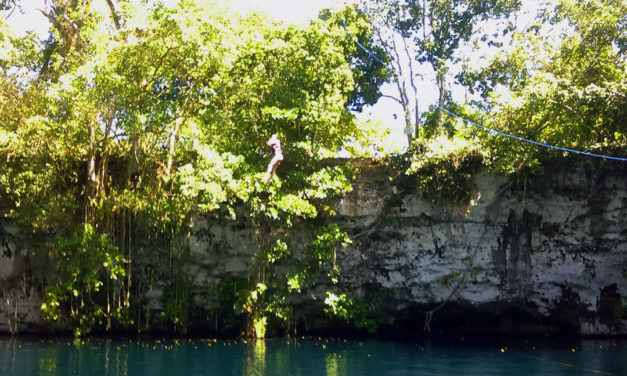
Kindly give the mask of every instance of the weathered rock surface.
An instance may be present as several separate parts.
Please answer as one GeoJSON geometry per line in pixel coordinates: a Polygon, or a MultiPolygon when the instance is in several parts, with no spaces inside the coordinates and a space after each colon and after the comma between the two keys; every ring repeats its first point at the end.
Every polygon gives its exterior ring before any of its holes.
{"type": "MultiPolygon", "coordinates": [[[[476,327],[480,323],[504,332],[541,331],[555,327],[585,335],[627,335],[627,182],[626,168],[618,164],[585,160],[554,162],[541,173],[522,181],[483,173],[476,175],[472,203],[466,207],[432,203],[417,192],[404,192],[391,184],[392,168],[367,160],[353,161],[359,170],[352,192],[337,200],[335,221],[353,237],[353,244],[339,252],[337,261],[341,268],[340,285],[358,297],[368,298],[373,288],[385,295],[388,311],[397,314],[397,325],[421,331],[427,312],[433,311],[432,330],[476,327]]],[[[253,259],[261,234],[246,220],[197,219],[192,226],[187,265],[195,304],[200,311],[209,312],[216,307],[212,289],[226,276],[254,275],[253,259]]],[[[0,331],[36,331],[45,326],[39,312],[42,287],[33,282],[37,271],[28,253],[28,244],[14,227],[4,224],[0,237],[4,251],[0,256],[0,331]]],[[[138,267],[146,265],[165,269],[171,257],[166,251],[152,251],[144,246],[135,255],[138,267]]],[[[164,287],[157,278],[144,296],[147,308],[156,311],[163,309],[161,301],[164,287]]],[[[308,294],[319,299],[323,289],[308,294]]],[[[296,229],[302,236],[306,239],[306,229],[296,229]]]]}
{"type": "Polygon", "coordinates": [[[476,190],[471,205],[466,208],[434,206],[416,194],[397,194],[395,187],[362,180],[355,184],[355,196],[348,195],[339,205],[340,213],[360,231],[379,217],[381,222],[370,229],[366,237],[344,252],[342,262],[345,281],[358,288],[374,281],[387,289],[392,289],[403,298],[397,300],[398,309],[414,304],[431,306],[444,302],[497,315],[513,307],[535,318],[551,317],[583,334],[627,334],[624,305],[627,291],[627,180],[623,170],[611,170],[590,162],[580,162],[575,165],[548,167],[540,174],[523,183],[511,181],[502,177],[479,174],[474,179],[476,190]],[[389,213],[382,213],[382,199],[394,197],[398,203],[389,213]]]}

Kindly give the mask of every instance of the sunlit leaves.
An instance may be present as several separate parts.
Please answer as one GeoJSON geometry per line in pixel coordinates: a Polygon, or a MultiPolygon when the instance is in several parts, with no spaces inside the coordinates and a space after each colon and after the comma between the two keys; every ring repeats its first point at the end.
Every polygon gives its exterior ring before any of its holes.
{"type": "Polygon", "coordinates": [[[332,167],[325,167],[315,172],[307,178],[307,182],[310,188],[305,191],[307,197],[322,199],[342,194],[352,190],[350,179],[352,176],[352,172],[341,166],[334,166],[332,167]]]}
{"type": "MultiPolygon", "coordinates": [[[[546,30],[552,25],[541,25],[528,31],[514,36],[512,48],[499,55],[489,67],[476,77],[487,103],[486,107],[495,111],[497,115],[489,126],[517,135],[553,145],[584,150],[603,150],[609,153],[627,144],[627,99],[627,67],[624,57],[624,15],[627,9],[623,1],[560,1],[554,13],[553,21],[568,21],[567,25],[561,24],[566,31],[555,40],[546,30]]],[[[554,151],[518,143],[507,139],[485,139],[484,147],[501,156],[504,161],[512,160],[501,165],[506,171],[523,164],[534,165],[539,155],[556,155],[554,151]]]]}
{"type": "Polygon", "coordinates": [[[443,106],[449,96],[448,80],[451,67],[460,61],[457,52],[462,43],[468,41],[475,35],[481,21],[493,18],[506,17],[520,5],[520,0],[431,0],[427,1],[413,0],[362,0],[360,5],[368,14],[376,31],[376,43],[389,57],[388,69],[392,71],[392,79],[397,91],[391,98],[402,108],[405,128],[411,130],[407,137],[410,144],[422,121],[419,105],[423,101],[424,91],[418,80],[422,75],[434,73],[435,85],[439,93],[438,102],[443,106]]]}
{"type": "MultiPolygon", "coordinates": [[[[83,2],[49,1],[44,9],[53,25],[49,40],[39,45],[34,38],[11,39],[0,23],[0,157],[4,163],[0,181],[0,194],[6,215],[34,231],[64,235],[49,256],[55,272],[49,279],[43,313],[51,320],[69,319],[83,333],[94,327],[122,324],[121,315],[130,310],[131,282],[126,285],[125,305],[113,313],[104,308],[102,291],[108,286],[119,293],[121,275],[132,270],[114,244],[131,247],[135,230],[151,239],[183,237],[194,216],[234,218],[237,213],[269,233],[331,212],[328,200],[349,190],[350,170],[322,165],[322,157],[335,154],[346,141],[354,138],[357,127],[354,116],[348,109],[355,103],[372,103],[378,95],[382,68],[360,62],[371,71],[355,69],[357,47],[346,35],[347,26],[361,41],[371,40],[371,30],[352,7],[337,16],[327,11],[327,18],[302,26],[276,24],[258,15],[244,16],[230,13],[222,5],[201,1],[181,1],[174,7],[161,6],[158,1],[129,0],[113,2],[96,0],[83,2]],[[261,150],[271,133],[278,133],[284,143],[285,160],[270,185],[261,182],[268,158],[261,150]],[[96,299],[89,310],[82,308],[85,299],[96,299]]],[[[284,319],[290,307],[283,305],[288,292],[300,291],[307,278],[304,267],[287,279],[283,273],[275,283],[252,289],[248,305],[264,315],[254,317],[261,322],[267,312],[284,319]]],[[[267,253],[260,247],[258,265],[298,264],[286,243],[278,244],[267,253]]],[[[164,317],[184,328],[190,306],[187,298],[165,303],[164,317]]],[[[166,297],[189,295],[184,276],[175,276],[166,297]]]]}
{"type": "Polygon", "coordinates": [[[347,234],[334,224],[319,229],[316,233],[311,245],[305,250],[305,255],[315,261],[320,265],[321,265],[334,260],[337,249],[346,246],[350,243],[350,239],[347,234]]]}
{"type": "Polygon", "coordinates": [[[291,252],[289,251],[288,246],[283,240],[277,239],[273,245],[268,249],[257,254],[257,257],[259,261],[264,263],[273,264],[280,260],[290,256],[291,252]]]}
{"type": "Polygon", "coordinates": [[[324,301],[325,307],[324,309],[325,313],[331,317],[335,317],[340,318],[348,322],[352,322],[356,327],[365,329],[371,333],[375,333],[379,323],[373,318],[366,303],[360,300],[351,298],[344,293],[338,294],[327,291],[325,300],[324,301]]]}
{"type": "Polygon", "coordinates": [[[218,209],[223,203],[232,198],[233,193],[237,190],[238,183],[234,177],[234,172],[242,162],[241,159],[231,154],[220,154],[205,145],[200,145],[195,145],[196,157],[194,162],[181,166],[176,173],[177,185],[184,199],[196,202],[199,212],[207,212],[218,209]]]}
{"type": "MultiPolygon", "coordinates": [[[[223,78],[229,81],[215,91],[220,94],[215,103],[207,103],[220,113],[208,112],[205,116],[206,126],[214,128],[213,132],[219,131],[220,137],[213,142],[224,144],[230,150],[248,154],[251,144],[261,144],[273,133],[279,133],[286,142],[291,144],[304,143],[311,152],[317,152],[320,148],[337,149],[354,128],[353,116],[348,116],[345,106],[354,84],[352,73],[344,50],[336,44],[340,35],[330,26],[321,22],[304,27],[272,25],[266,22],[257,22],[251,37],[242,37],[240,43],[244,44],[240,54],[223,78]]],[[[289,157],[290,149],[286,148],[289,157]]]]}

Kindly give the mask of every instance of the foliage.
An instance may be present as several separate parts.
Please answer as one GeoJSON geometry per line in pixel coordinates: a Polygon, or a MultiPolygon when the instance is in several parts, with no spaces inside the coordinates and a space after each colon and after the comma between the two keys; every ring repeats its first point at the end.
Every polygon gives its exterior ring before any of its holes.
{"type": "Polygon", "coordinates": [[[189,206],[189,211],[193,210],[203,213],[214,211],[234,197],[239,187],[238,182],[234,175],[241,163],[241,158],[228,153],[219,154],[206,145],[193,145],[195,157],[193,161],[178,168],[175,185],[180,192],[182,202],[189,206]]]}
{"type": "Polygon", "coordinates": [[[212,142],[229,151],[246,156],[248,161],[260,159],[251,145],[263,145],[271,134],[278,133],[285,144],[284,152],[287,159],[299,164],[318,155],[326,149],[337,149],[346,137],[353,132],[355,125],[353,117],[345,107],[354,87],[354,81],[344,48],[338,42],[345,36],[338,28],[318,20],[305,28],[293,26],[278,27],[251,20],[238,44],[241,48],[241,52],[223,74],[226,82],[220,82],[202,114],[202,126],[205,134],[212,135],[212,142]]]}
{"type": "Polygon", "coordinates": [[[355,83],[355,87],[347,103],[348,107],[352,110],[361,112],[365,106],[375,104],[381,95],[380,86],[390,78],[390,72],[378,61],[370,55],[374,54],[380,60],[384,61],[388,58],[383,50],[375,44],[375,35],[366,13],[360,10],[354,4],[334,13],[328,9],[321,10],[320,19],[330,24],[344,29],[345,38],[337,42],[344,48],[346,58],[350,57],[350,63],[355,83]],[[357,43],[364,47],[362,49],[357,43]]]}
{"type": "Polygon", "coordinates": [[[338,248],[346,246],[349,241],[347,234],[336,225],[320,227],[314,234],[311,242],[307,247],[300,249],[291,249],[285,241],[280,239],[275,240],[268,248],[257,253],[255,261],[262,277],[255,285],[246,285],[237,291],[236,312],[247,315],[248,327],[248,334],[260,338],[261,334],[265,335],[268,326],[272,322],[275,326],[273,330],[286,326],[293,314],[293,309],[291,305],[291,297],[302,296],[303,290],[310,288],[321,282],[337,283],[340,270],[336,262],[336,252],[338,248]]]}
{"type": "Polygon", "coordinates": [[[394,161],[403,172],[397,179],[400,187],[406,191],[417,192],[435,203],[452,203],[458,205],[465,205],[469,203],[473,189],[472,178],[485,163],[485,156],[481,149],[474,143],[459,136],[451,138],[443,135],[430,140],[422,138],[413,143],[408,153],[399,157],[394,161]]]}
{"type": "Polygon", "coordinates": [[[346,246],[350,241],[346,233],[341,230],[337,224],[331,224],[318,230],[312,243],[306,252],[308,256],[314,259],[321,265],[327,261],[331,260],[333,256],[333,252],[338,245],[346,246]]]}
{"type": "Polygon", "coordinates": [[[224,334],[234,336],[240,334],[242,329],[246,327],[246,319],[243,314],[241,297],[246,293],[243,291],[249,291],[253,288],[248,278],[226,276],[219,281],[212,295],[216,298],[217,307],[214,320],[219,327],[218,329],[224,334]]]}
{"type": "Polygon", "coordinates": [[[337,317],[353,323],[357,328],[366,329],[369,333],[374,334],[378,327],[378,323],[371,315],[367,305],[363,300],[349,298],[346,294],[341,294],[337,295],[327,291],[325,300],[324,301],[325,306],[324,310],[326,314],[332,317],[337,317]]]}
{"type": "Polygon", "coordinates": [[[166,279],[162,298],[162,302],[164,309],[161,316],[170,322],[173,326],[175,332],[183,335],[187,333],[192,314],[193,304],[190,276],[186,272],[185,268],[189,260],[189,248],[185,241],[185,237],[180,236],[175,236],[170,243],[170,269],[166,279]]]}
{"type": "MultiPolygon", "coordinates": [[[[596,150],[603,153],[620,152],[627,144],[627,112],[626,81],[627,67],[625,59],[626,43],[624,15],[627,9],[623,1],[579,1],[561,0],[549,20],[550,24],[537,23],[534,27],[514,35],[511,49],[506,49],[484,70],[468,74],[465,81],[484,98],[479,107],[492,112],[492,118],[483,124],[515,135],[558,146],[583,150],[596,150]],[[549,31],[549,27],[560,26],[564,31],[556,38],[549,31]]],[[[510,172],[522,165],[532,166],[545,156],[555,155],[561,152],[549,150],[476,131],[482,141],[482,148],[495,157],[497,170],[510,172]]]]}
{"type": "Polygon", "coordinates": [[[45,300],[41,307],[44,318],[51,321],[56,321],[62,319],[69,319],[77,334],[85,334],[103,322],[113,320],[121,323],[129,304],[116,303],[115,297],[121,295],[121,277],[125,276],[124,264],[125,260],[118,248],[112,245],[106,235],[98,232],[87,223],[70,237],[59,237],[49,254],[50,259],[53,263],[52,283],[47,286],[45,292],[45,300]]]}
{"type": "MultiPolygon", "coordinates": [[[[39,42],[34,35],[16,39],[0,21],[0,157],[3,161],[0,190],[3,214],[41,234],[75,234],[65,244],[79,250],[94,246],[94,256],[79,252],[51,253],[53,265],[76,265],[77,261],[100,260],[99,255],[125,255],[129,262],[116,264],[115,277],[125,274],[124,293],[125,310],[133,297],[131,259],[134,232],[141,231],[149,238],[173,242],[186,235],[186,228],[195,215],[235,217],[236,207],[243,208],[259,227],[270,229],[331,213],[327,201],[350,188],[350,170],[321,163],[323,157],[337,152],[357,131],[357,122],[349,110],[376,101],[385,71],[369,62],[346,35],[347,27],[364,43],[372,39],[372,30],[352,6],[338,13],[326,12],[324,18],[302,26],[276,24],[259,15],[240,16],[217,4],[185,0],[170,8],[157,1],[132,0],[83,2],[56,0],[47,2],[42,12],[52,23],[48,40],[39,42]],[[279,178],[266,186],[260,182],[268,157],[259,151],[272,132],[281,135],[286,160],[278,171],[279,178]]],[[[104,271],[94,267],[94,275],[77,274],[75,282],[65,275],[59,281],[47,280],[45,314],[50,319],[78,322],[86,331],[104,324],[102,303],[88,306],[95,311],[77,310],[75,301],[101,292],[104,271]]],[[[164,316],[183,332],[190,313],[188,278],[177,273],[168,280],[164,316]]],[[[283,313],[279,308],[288,286],[284,278],[281,287],[273,285],[246,304],[256,311],[283,313]]],[[[262,268],[286,261],[286,257],[258,261],[262,268]]]]}
{"type": "Polygon", "coordinates": [[[245,313],[248,318],[248,323],[247,327],[248,335],[257,338],[264,338],[266,334],[269,316],[279,320],[279,322],[284,323],[289,319],[292,313],[292,308],[286,304],[286,295],[283,286],[279,285],[273,278],[268,284],[259,281],[253,288],[246,290],[241,290],[235,307],[237,313],[245,313]]]}
{"type": "Polygon", "coordinates": [[[355,158],[379,158],[388,154],[398,154],[402,153],[404,149],[402,144],[398,142],[398,140],[392,136],[391,128],[385,127],[383,122],[370,120],[358,124],[355,136],[344,144],[344,148],[350,157],[355,158]]]}

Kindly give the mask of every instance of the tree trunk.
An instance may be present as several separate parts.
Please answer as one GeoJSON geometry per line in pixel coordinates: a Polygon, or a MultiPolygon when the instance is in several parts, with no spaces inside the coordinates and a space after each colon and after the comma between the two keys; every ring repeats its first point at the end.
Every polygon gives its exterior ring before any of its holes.
{"type": "Polygon", "coordinates": [[[94,206],[98,189],[98,180],[97,165],[96,140],[95,142],[96,134],[95,125],[91,124],[89,132],[89,149],[87,167],[86,187],[85,188],[84,219],[85,223],[89,223],[93,224],[95,219],[95,208],[94,206]]]}
{"type": "Polygon", "coordinates": [[[438,105],[442,107],[445,105],[446,85],[446,79],[445,75],[440,75],[438,74],[436,78],[438,88],[439,92],[438,105]]]}
{"type": "Polygon", "coordinates": [[[180,117],[175,120],[175,124],[173,128],[169,133],[168,150],[168,155],[167,159],[166,166],[165,176],[169,176],[171,174],[173,165],[175,150],[176,152],[176,143],[181,125],[184,120],[180,117]]]}

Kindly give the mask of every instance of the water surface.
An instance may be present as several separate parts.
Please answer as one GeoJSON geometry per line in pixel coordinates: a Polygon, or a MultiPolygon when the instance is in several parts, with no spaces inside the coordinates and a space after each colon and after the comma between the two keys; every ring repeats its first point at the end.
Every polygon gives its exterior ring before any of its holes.
{"type": "Polygon", "coordinates": [[[94,339],[76,342],[71,339],[54,339],[40,340],[17,338],[0,338],[0,376],[52,375],[146,375],[150,376],[169,375],[318,375],[334,376],[357,375],[367,376],[396,375],[525,375],[627,375],[627,341],[582,341],[571,344],[552,345],[527,343],[516,345],[479,345],[475,344],[435,345],[427,341],[416,343],[384,341],[351,341],[317,338],[311,339],[251,341],[224,341],[209,339],[185,339],[117,340],[94,339]]]}

